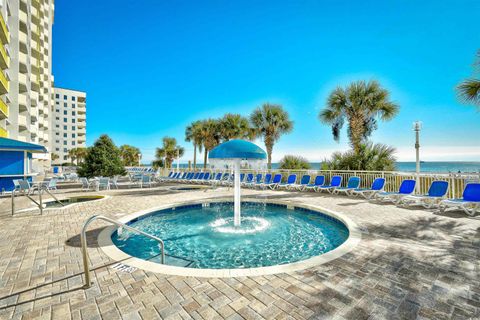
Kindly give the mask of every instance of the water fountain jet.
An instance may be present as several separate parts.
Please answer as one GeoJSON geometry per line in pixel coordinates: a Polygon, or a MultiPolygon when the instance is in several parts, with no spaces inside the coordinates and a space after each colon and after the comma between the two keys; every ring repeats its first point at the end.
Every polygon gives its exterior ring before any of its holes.
{"type": "Polygon", "coordinates": [[[251,169],[252,168],[258,169],[265,166],[266,152],[255,144],[244,140],[231,140],[217,146],[209,152],[209,163],[212,168],[233,168],[234,172],[234,226],[238,227],[241,223],[241,191],[240,170],[242,165],[244,165],[251,169]]]}

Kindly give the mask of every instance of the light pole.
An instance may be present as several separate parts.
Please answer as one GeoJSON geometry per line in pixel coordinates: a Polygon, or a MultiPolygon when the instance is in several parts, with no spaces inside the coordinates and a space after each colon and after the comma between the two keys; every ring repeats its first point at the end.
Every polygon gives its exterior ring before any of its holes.
{"type": "Polygon", "coordinates": [[[420,187],[419,185],[420,181],[419,182],[420,168],[420,145],[419,141],[420,137],[420,133],[422,126],[422,122],[416,120],[413,124],[413,129],[415,133],[415,140],[416,160],[416,190],[418,191],[420,187]]]}
{"type": "Polygon", "coordinates": [[[179,148],[177,148],[176,152],[177,150],[177,174],[179,171],[179,156],[180,158],[179,152],[179,148]]]}

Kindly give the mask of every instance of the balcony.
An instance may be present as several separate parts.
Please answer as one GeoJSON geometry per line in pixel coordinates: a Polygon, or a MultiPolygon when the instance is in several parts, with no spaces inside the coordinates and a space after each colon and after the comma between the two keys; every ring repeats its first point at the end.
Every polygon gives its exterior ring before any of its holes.
{"type": "Polygon", "coordinates": [[[26,92],[28,90],[27,85],[27,76],[24,74],[20,73],[18,74],[19,92],[21,93],[26,92]]]}
{"type": "Polygon", "coordinates": [[[7,104],[1,99],[0,100],[0,119],[3,119],[8,117],[9,111],[7,104]]]}
{"type": "Polygon", "coordinates": [[[0,94],[4,94],[8,92],[9,90],[9,82],[6,77],[4,71],[0,71],[0,94]]]}
{"type": "Polygon", "coordinates": [[[25,94],[19,94],[18,97],[18,103],[20,107],[20,109],[22,109],[22,105],[26,111],[28,105],[27,104],[27,98],[25,94]]]}
{"type": "Polygon", "coordinates": [[[8,54],[3,45],[0,44],[0,67],[3,69],[8,68],[10,64],[10,58],[8,54]]]}
{"type": "Polygon", "coordinates": [[[18,124],[20,131],[22,131],[27,130],[28,126],[27,125],[27,117],[24,115],[18,115],[18,124]]]}
{"type": "Polygon", "coordinates": [[[7,138],[8,138],[8,131],[0,125],[0,137],[7,138]]]}
{"type": "Polygon", "coordinates": [[[3,44],[9,43],[10,39],[10,35],[5,21],[3,16],[0,12],[0,38],[3,44]]]}

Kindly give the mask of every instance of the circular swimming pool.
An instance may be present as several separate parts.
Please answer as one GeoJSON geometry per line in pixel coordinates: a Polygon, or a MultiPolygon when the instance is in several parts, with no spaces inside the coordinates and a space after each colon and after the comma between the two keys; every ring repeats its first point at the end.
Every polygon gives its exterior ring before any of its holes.
{"type": "MultiPolygon", "coordinates": [[[[290,264],[324,254],[342,245],[349,238],[349,229],[338,219],[315,210],[281,204],[254,202],[242,202],[242,225],[238,227],[233,226],[233,202],[214,202],[214,203],[185,205],[156,211],[131,220],[128,225],[156,236],[164,240],[167,265],[188,268],[211,269],[239,269],[265,267],[290,264]]],[[[140,235],[124,231],[119,234],[116,230],[111,236],[112,242],[121,250],[129,255],[152,262],[160,262],[160,251],[157,242],[140,235]]]]}

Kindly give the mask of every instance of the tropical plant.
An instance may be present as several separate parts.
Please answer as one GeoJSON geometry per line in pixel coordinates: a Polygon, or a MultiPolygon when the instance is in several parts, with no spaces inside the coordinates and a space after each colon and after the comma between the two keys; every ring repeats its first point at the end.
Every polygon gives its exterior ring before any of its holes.
{"type": "Polygon", "coordinates": [[[84,161],[80,166],[78,170],[79,176],[90,178],[90,177],[99,176],[112,177],[116,175],[123,175],[126,173],[120,156],[120,152],[111,139],[106,135],[101,135],[95,142],[93,146],[89,148],[84,161]]]}
{"type": "Polygon", "coordinates": [[[472,103],[480,107],[480,77],[478,77],[480,74],[480,49],[477,53],[477,58],[474,64],[474,74],[476,74],[478,78],[471,78],[465,80],[457,86],[457,91],[460,99],[466,103],[472,103]]]}
{"type": "Polygon", "coordinates": [[[192,142],[194,149],[193,166],[195,170],[196,168],[197,158],[197,150],[199,151],[198,152],[202,152],[203,144],[201,128],[202,121],[195,121],[190,124],[190,125],[186,127],[185,134],[185,141],[188,142],[192,142]]]}
{"type": "Polygon", "coordinates": [[[309,161],[305,158],[301,156],[290,155],[286,155],[280,160],[279,164],[279,168],[282,169],[306,170],[311,168],[309,161]]]}
{"type": "Polygon", "coordinates": [[[162,147],[156,149],[156,161],[163,158],[165,162],[166,167],[170,168],[174,159],[178,157],[182,157],[184,154],[184,148],[178,145],[176,139],[172,137],[164,137],[162,141],[162,147]]]}
{"type": "Polygon", "coordinates": [[[293,128],[293,122],[290,120],[287,112],[283,110],[282,106],[273,104],[266,103],[254,110],[250,117],[250,121],[257,136],[262,136],[267,150],[267,154],[268,168],[271,168],[271,158],[274,144],[277,142],[282,134],[289,133],[293,128]]]}
{"type": "Polygon", "coordinates": [[[77,147],[76,150],[76,155],[77,163],[79,163],[83,162],[88,152],[88,149],[83,147],[77,147]]]}
{"type": "Polygon", "coordinates": [[[223,141],[228,141],[232,139],[246,139],[251,140],[255,136],[254,131],[250,126],[249,119],[238,114],[227,113],[223,117],[218,120],[219,124],[220,136],[223,141]]]}
{"type": "Polygon", "coordinates": [[[129,145],[123,145],[119,147],[120,151],[120,155],[125,166],[136,166],[140,164],[141,154],[141,152],[139,148],[129,145]]]}
{"type": "Polygon", "coordinates": [[[73,148],[68,151],[68,155],[71,160],[72,163],[75,163],[75,161],[77,158],[76,153],[77,155],[77,151],[76,148],[73,148]]]}
{"type": "Polygon", "coordinates": [[[360,144],[358,152],[354,151],[353,149],[345,152],[337,152],[333,153],[330,160],[325,161],[322,165],[322,169],[333,170],[360,170],[383,171],[394,171],[396,159],[394,155],[396,151],[393,147],[378,143],[377,145],[370,142],[360,144]]]}
{"type": "Polygon", "coordinates": [[[55,153],[51,153],[51,160],[54,161],[59,159],[59,155],[55,153]]]}
{"type": "Polygon", "coordinates": [[[344,88],[338,87],[329,95],[326,108],[319,113],[319,118],[321,122],[331,125],[334,139],[338,142],[340,135],[340,131],[346,120],[348,123],[348,136],[354,152],[359,152],[360,147],[377,127],[377,117],[386,122],[393,118],[399,111],[399,106],[389,100],[389,92],[381,87],[377,81],[357,81],[344,88]]]}
{"type": "Polygon", "coordinates": [[[154,169],[158,169],[159,168],[164,167],[164,161],[161,157],[160,159],[157,159],[152,162],[152,166],[154,169]]]}
{"type": "Polygon", "coordinates": [[[203,145],[204,153],[204,169],[207,166],[208,152],[220,143],[221,137],[219,127],[219,121],[214,119],[207,119],[202,121],[201,121],[199,134],[203,145]]]}

